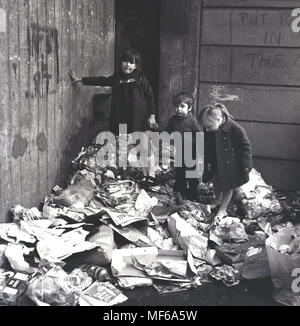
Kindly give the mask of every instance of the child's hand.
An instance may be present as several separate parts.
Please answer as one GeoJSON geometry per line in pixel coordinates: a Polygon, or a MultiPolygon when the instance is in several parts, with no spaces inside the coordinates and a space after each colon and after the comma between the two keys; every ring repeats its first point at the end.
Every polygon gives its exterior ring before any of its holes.
{"type": "Polygon", "coordinates": [[[212,165],[209,163],[207,166],[207,171],[211,173],[212,171],[212,165]]]}
{"type": "Polygon", "coordinates": [[[70,69],[69,74],[72,84],[72,85],[76,83],[81,82],[81,81],[82,80],[77,77],[72,69],[70,69]]]}
{"type": "Polygon", "coordinates": [[[249,168],[244,168],[243,170],[246,175],[249,175],[250,171],[249,168]]]}
{"type": "Polygon", "coordinates": [[[151,130],[152,129],[158,129],[158,124],[156,122],[155,115],[151,115],[149,119],[148,120],[148,124],[151,130]]]}

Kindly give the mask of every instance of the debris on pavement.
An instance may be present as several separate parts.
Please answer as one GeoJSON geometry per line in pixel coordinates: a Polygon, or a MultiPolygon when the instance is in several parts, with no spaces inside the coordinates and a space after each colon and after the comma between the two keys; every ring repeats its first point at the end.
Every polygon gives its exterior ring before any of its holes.
{"type": "MultiPolygon", "coordinates": [[[[0,224],[0,269],[0,283],[3,291],[9,279],[23,274],[27,275],[22,284],[28,289],[23,293],[37,305],[94,306],[109,306],[123,303],[128,299],[120,290],[152,285],[160,294],[188,290],[208,282],[220,281],[229,286],[237,285],[245,279],[265,278],[271,274],[275,287],[282,289],[281,302],[286,298],[292,267],[299,267],[300,233],[295,223],[300,209],[299,200],[289,204],[285,197],[266,184],[259,172],[253,169],[248,183],[237,190],[232,203],[232,214],[217,222],[206,206],[214,196],[212,184],[200,183],[198,191],[200,202],[187,201],[177,207],[172,189],[174,181],[174,152],[172,146],[159,150],[170,154],[170,159],[155,167],[155,177],[145,181],[136,151],[132,150],[136,146],[128,135],[128,168],[118,168],[118,155],[110,157],[111,167],[105,166],[98,153],[102,145],[97,141],[90,147],[82,150],[72,163],[74,171],[69,186],[65,189],[56,186],[46,198],[40,212],[37,208],[26,209],[19,205],[13,207],[11,211],[14,223],[0,224]]],[[[290,299],[289,303],[300,304],[300,300],[296,303],[290,299]]],[[[16,302],[16,297],[12,297],[11,302],[16,302]]]]}

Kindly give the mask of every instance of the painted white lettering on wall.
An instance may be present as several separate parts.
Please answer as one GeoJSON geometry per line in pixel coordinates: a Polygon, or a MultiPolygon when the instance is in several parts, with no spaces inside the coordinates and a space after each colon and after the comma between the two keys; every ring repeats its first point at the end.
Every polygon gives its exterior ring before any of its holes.
{"type": "Polygon", "coordinates": [[[4,9],[0,8],[0,32],[6,33],[4,32],[6,32],[6,11],[4,9]]]}
{"type": "Polygon", "coordinates": [[[297,33],[300,32],[300,8],[295,8],[292,12],[291,16],[296,18],[294,19],[293,19],[291,27],[293,31],[293,32],[297,33]]]}
{"type": "Polygon", "coordinates": [[[217,102],[222,101],[220,102],[227,101],[239,101],[240,99],[238,95],[234,94],[230,94],[229,91],[227,91],[226,87],[222,86],[214,85],[212,91],[210,94],[210,97],[213,102],[217,102]]]}

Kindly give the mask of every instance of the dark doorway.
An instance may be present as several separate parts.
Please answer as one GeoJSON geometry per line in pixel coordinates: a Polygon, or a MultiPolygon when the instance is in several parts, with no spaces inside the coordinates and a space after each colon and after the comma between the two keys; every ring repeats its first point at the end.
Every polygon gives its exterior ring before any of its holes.
{"type": "Polygon", "coordinates": [[[120,67],[119,59],[122,52],[130,47],[137,49],[141,54],[143,62],[143,70],[153,89],[156,103],[158,103],[159,68],[160,54],[160,0],[116,0],[116,68],[120,67]]]}

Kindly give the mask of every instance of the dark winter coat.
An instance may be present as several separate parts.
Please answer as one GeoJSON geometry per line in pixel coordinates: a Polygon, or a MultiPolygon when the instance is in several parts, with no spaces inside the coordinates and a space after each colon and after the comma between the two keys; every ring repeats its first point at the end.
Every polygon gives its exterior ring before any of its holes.
{"type": "Polygon", "coordinates": [[[119,124],[127,124],[127,132],[131,133],[135,131],[145,131],[147,128],[147,123],[151,114],[155,114],[155,103],[152,88],[144,75],[136,71],[131,74],[126,76],[121,73],[106,77],[86,77],[82,78],[83,85],[104,86],[112,86],[111,118],[110,121],[110,130],[117,135],[119,131],[119,124]]]}
{"type": "MultiPolygon", "coordinates": [[[[201,131],[200,127],[197,120],[196,119],[192,114],[190,111],[187,116],[184,118],[179,117],[175,115],[170,119],[168,124],[167,131],[168,133],[179,132],[183,137],[184,135],[185,131],[187,133],[192,133],[192,143],[187,146],[191,145],[191,150],[192,158],[195,159],[196,153],[196,133],[201,131]]],[[[185,151],[184,149],[184,145],[185,143],[184,138],[182,138],[182,153],[183,155],[185,151]]]]}
{"type": "Polygon", "coordinates": [[[224,124],[221,129],[216,132],[205,132],[204,141],[204,155],[205,167],[203,181],[207,181],[215,172],[218,177],[220,190],[223,191],[236,188],[248,182],[249,180],[249,173],[253,166],[252,159],[252,152],[251,145],[246,132],[240,125],[229,118],[224,124]],[[208,171],[208,164],[212,165],[212,171],[208,171]]]}

